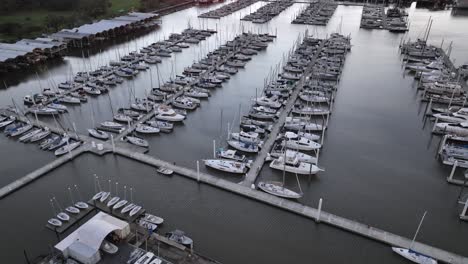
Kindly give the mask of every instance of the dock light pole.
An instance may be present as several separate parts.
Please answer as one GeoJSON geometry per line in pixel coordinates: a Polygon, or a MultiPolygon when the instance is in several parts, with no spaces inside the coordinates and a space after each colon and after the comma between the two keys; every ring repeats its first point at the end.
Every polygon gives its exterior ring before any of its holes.
{"type": "Polygon", "coordinates": [[[199,183],[200,179],[200,169],[199,162],[197,159],[197,180],[199,183]]]}
{"type": "Polygon", "coordinates": [[[112,150],[114,154],[115,152],[115,148],[114,137],[111,133],[111,138],[112,150]]]}
{"type": "Polygon", "coordinates": [[[452,169],[448,178],[447,177],[447,181],[449,181],[449,182],[453,180],[453,177],[455,172],[458,165],[458,160],[455,160],[454,164],[453,165],[452,169]]]}
{"type": "Polygon", "coordinates": [[[323,200],[321,197],[319,200],[318,210],[316,218],[316,222],[318,223],[320,222],[320,218],[322,205],[323,200]]]}

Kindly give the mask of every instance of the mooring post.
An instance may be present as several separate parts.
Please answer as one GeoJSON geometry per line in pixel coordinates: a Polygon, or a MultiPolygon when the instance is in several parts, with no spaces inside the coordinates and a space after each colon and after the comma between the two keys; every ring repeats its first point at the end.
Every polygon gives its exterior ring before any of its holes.
{"type": "Polygon", "coordinates": [[[213,158],[216,158],[216,140],[213,140],[213,158]]]}
{"type": "Polygon", "coordinates": [[[436,126],[438,122],[438,117],[436,117],[434,125],[432,129],[433,134],[436,128],[436,126]]]}
{"type": "Polygon", "coordinates": [[[320,222],[320,217],[322,205],[322,201],[323,201],[321,197],[319,200],[318,210],[316,218],[316,222],[320,222]]]}
{"type": "Polygon", "coordinates": [[[453,176],[455,172],[458,165],[458,160],[455,160],[455,161],[452,168],[451,172],[448,178],[447,177],[447,181],[451,181],[453,180],[453,176]]]}
{"type": "Polygon", "coordinates": [[[114,137],[111,133],[111,138],[112,150],[114,154],[115,152],[115,148],[114,137]]]}
{"type": "Polygon", "coordinates": [[[197,180],[199,183],[200,179],[200,171],[199,162],[197,159],[197,180]]]}

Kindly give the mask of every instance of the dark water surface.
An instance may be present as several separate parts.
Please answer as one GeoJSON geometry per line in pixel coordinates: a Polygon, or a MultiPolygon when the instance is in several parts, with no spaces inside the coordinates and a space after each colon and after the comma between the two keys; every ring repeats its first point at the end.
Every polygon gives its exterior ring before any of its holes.
{"type": "MultiPolygon", "coordinates": [[[[113,45],[102,52],[90,53],[90,57],[68,56],[60,63],[39,74],[42,88],[52,81],[64,81],[70,73],[96,67],[138,48],[186,28],[188,21],[195,27],[217,28],[220,32],[157,66],[161,76],[166,81],[173,72],[180,73],[184,68],[217,46],[232,38],[243,29],[258,32],[277,32],[278,37],[266,50],[253,58],[246,67],[219,89],[179,127],[171,134],[148,137],[151,145],[149,154],[193,168],[198,160],[212,156],[212,139],[223,145],[228,123],[235,123],[240,107],[242,114],[247,111],[250,100],[261,87],[272,66],[279,63],[300,35],[308,29],[309,33],[321,37],[338,30],[345,34],[351,34],[353,47],[348,55],[319,163],[327,170],[312,178],[303,177],[299,180],[305,196],[299,202],[313,206],[322,198],[327,211],[411,238],[425,209],[428,213],[418,240],[467,256],[466,242],[468,224],[458,221],[458,207],[455,202],[460,189],[444,182],[449,170],[434,159],[439,137],[431,137],[429,123],[423,130],[422,113],[425,108],[418,103],[412,77],[403,75],[398,47],[403,35],[384,31],[359,29],[362,7],[339,6],[327,27],[291,25],[292,17],[305,5],[297,3],[263,26],[246,22],[238,23],[240,17],[264,4],[258,3],[219,20],[196,19],[198,13],[205,12],[206,8],[191,8],[164,17],[161,29],[129,41],[113,45]]],[[[157,176],[151,168],[123,158],[85,155],[0,201],[2,232],[0,258],[21,264],[23,247],[34,255],[47,252],[47,246],[56,242],[53,234],[43,227],[52,214],[48,199],[54,194],[63,205],[69,203],[66,187],[77,183],[87,198],[94,192],[92,174],[119,181],[120,186],[135,186],[135,198],[149,210],[166,218],[165,230],[178,227],[194,237],[196,250],[225,263],[405,263],[386,246],[279,210],[205,185],[200,185],[178,176],[167,178],[157,176]]],[[[156,67],[149,71],[112,89],[108,96],[100,96],[79,107],[75,107],[58,121],[68,128],[74,122],[81,133],[93,125],[90,117],[93,112],[97,122],[112,119],[111,108],[128,105],[130,89],[134,89],[138,98],[151,88],[149,74],[153,74],[153,85],[157,86],[156,67]]],[[[411,29],[408,35],[413,39],[421,35],[430,15],[434,18],[430,40],[435,43],[454,41],[452,56],[458,64],[468,61],[468,18],[451,16],[450,11],[432,12],[412,7],[410,11],[411,29]]],[[[0,136],[0,157],[2,161],[0,185],[4,185],[53,159],[53,154],[39,151],[36,145],[26,145],[0,136]]],[[[0,92],[0,106],[10,105],[12,97],[19,103],[25,94],[41,91],[35,73],[23,78],[6,81],[16,84],[0,92]]],[[[261,179],[280,179],[282,174],[267,167],[261,171],[261,179]]],[[[287,184],[292,188],[298,188],[294,177],[288,177],[287,184]]],[[[219,175],[229,180],[240,181],[239,176],[219,175]]]]}

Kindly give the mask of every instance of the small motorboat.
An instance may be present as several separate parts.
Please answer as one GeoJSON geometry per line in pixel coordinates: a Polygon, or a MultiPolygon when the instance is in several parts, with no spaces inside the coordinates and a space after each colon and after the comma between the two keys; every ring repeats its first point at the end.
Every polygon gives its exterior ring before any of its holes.
{"type": "Polygon", "coordinates": [[[172,170],[162,167],[161,167],[156,170],[156,171],[161,174],[166,175],[172,175],[174,172],[172,170]]]}
{"type": "Polygon", "coordinates": [[[123,214],[124,214],[130,211],[134,208],[136,207],[136,205],[132,203],[131,203],[127,205],[121,210],[122,215],[123,214]]]}
{"type": "Polygon", "coordinates": [[[52,218],[48,220],[48,223],[53,226],[58,227],[62,226],[62,221],[59,220],[55,218],[52,218]]]}
{"type": "Polygon", "coordinates": [[[107,202],[107,207],[111,207],[115,205],[120,199],[121,198],[116,196],[112,198],[107,202]]]}
{"type": "Polygon", "coordinates": [[[424,264],[437,264],[438,262],[434,259],[426,255],[417,252],[410,249],[397,247],[392,247],[392,250],[396,253],[405,258],[415,263],[424,264]]]}
{"type": "Polygon", "coordinates": [[[80,212],[81,211],[77,208],[73,206],[68,206],[70,207],[66,207],[65,210],[70,213],[75,214],[79,214],[80,212]]]}
{"type": "Polygon", "coordinates": [[[98,129],[88,129],[88,133],[93,137],[98,138],[96,139],[107,140],[109,138],[109,134],[105,132],[98,129]]]}
{"type": "Polygon", "coordinates": [[[147,252],[146,254],[141,257],[135,262],[133,263],[136,264],[149,264],[149,263],[154,256],[154,253],[150,252],[147,252]]]}
{"type": "Polygon", "coordinates": [[[128,141],[130,143],[134,145],[147,148],[149,145],[148,141],[145,140],[139,137],[133,136],[126,136],[124,139],[128,141]]]}
{"type": "Polygon", "coordinates": [[[140,226],[148,230],[154,231],[156,230],[158,226],[155,224],[145,221],[144,220],[140,218],[141,219],[139,219],[135,222],[140,226]]]}
{"type": "Polygon", "coordinates": [[[174,231],[166,233],[166,235],[165,235],[168,239],[183,245],[186,246],[191,246],[193,243],[193,241],[190,237],[186,236],[184,232],[180,230],[174,230],[174,231]]]}
{"type": "Polygon", "coordinates": [[[148,222],[158,225],[161,225],[164,221],[164,219],[160,217],[147,213],[145,213],[143,217],[141,219],[148,222]]]}
{"type": "Polygon", "coordinates": [[[142,208],[141,206],[136,206],[132,209],[131,210],[129,214],[131,216],[133,216],[139,212],[142,208]]]}
{"type": "Polygon", "coordinates": [[[302,195],[289,189],[285,188],[282,182],[268,181],[266,182],[259,182],[257,185],[260,189],[270,194],[280,197],[293,199],[297,199],[302,197],[302,195]]]}
{"type": "Polygon", "coordinates": [[[204,160],[205,166],[222,171],[232,173],[238,174],[242,174],[246,172],[247,170],[246,164],[241,162],[231,160],[215,159],[210,159],[208,160],[204,160]]]}
{"type": "Polygon", "coordinates": [[[108,254],[114,254],[118,252],[118,247],[112,243],[106,240],[104,240],[101,245],[100,248],[102,251],[108,254]]]}

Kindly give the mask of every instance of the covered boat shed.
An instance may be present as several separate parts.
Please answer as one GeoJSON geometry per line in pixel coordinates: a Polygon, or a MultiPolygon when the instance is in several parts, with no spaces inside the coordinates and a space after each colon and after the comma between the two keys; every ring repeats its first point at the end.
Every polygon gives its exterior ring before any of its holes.
{"type": "Polygon", "coordinates": [[[66,258],[72,258],[84,264],[94,264],[99,262],[101,258],[100,256],[99,249],[106,236],[113,233],[121,239],[125,239],[130,233],[130,227],[128,223],[105,213],[100,212],[88,221],[77,229],[67,237],[55,245],[55,249],[59,251],[66,258]]]}
{"type": "Polygon", "coordinates": [[[76,47],[81,47],[91,45],[94,41],[107,39],[126,34],[135,30],[141,27],[145,27],[145,25],[159,16],[158,14],[150,13],[131,12],[126,15],[121,16],[110,19],[106,19],[90,24],[86,24],[76,28],[70,29],[64,29],[56,33],[50,35],[51,38],[66,42],[71,46],[76,47]]]}

